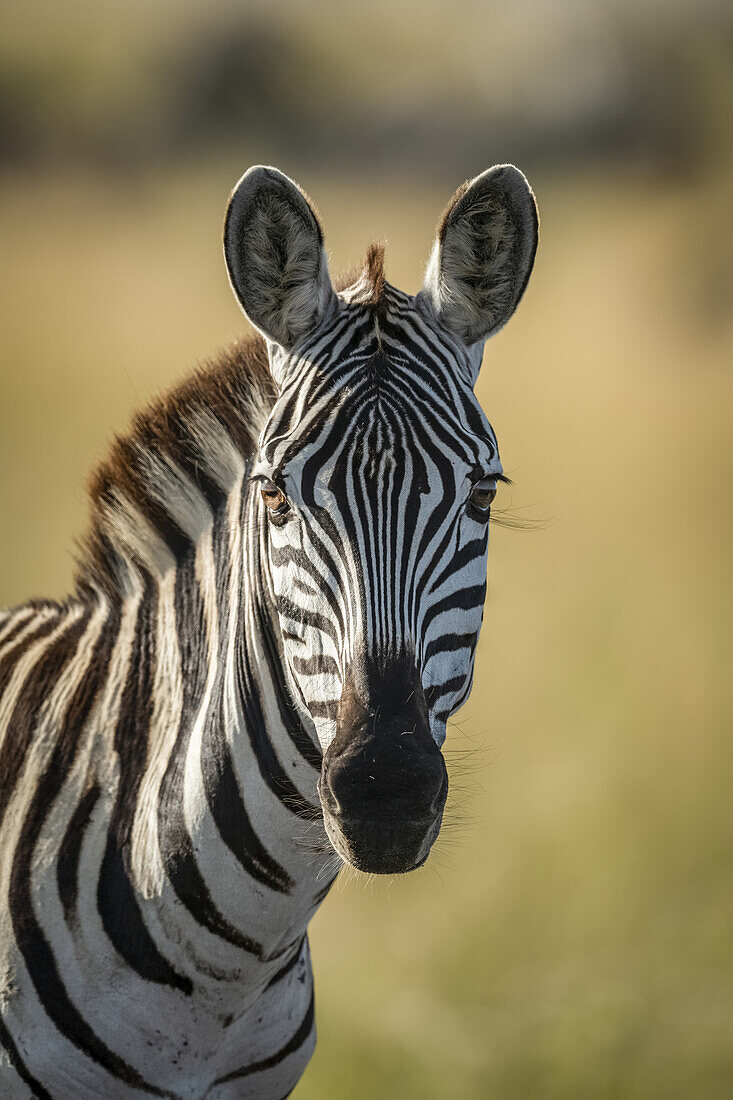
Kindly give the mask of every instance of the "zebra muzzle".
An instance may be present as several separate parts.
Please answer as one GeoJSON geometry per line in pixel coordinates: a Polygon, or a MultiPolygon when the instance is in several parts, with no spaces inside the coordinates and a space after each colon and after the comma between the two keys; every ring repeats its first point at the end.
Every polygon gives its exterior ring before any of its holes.
{"type": "Polygon", "coordinates": [[[396,873],[412,870],[424,863],[439,832],[448,789],[448,777],[443,757],[427,728],[417,731],[400,729],[400,723],[391,722],[387,728],[374,727],[339,732],[324,756],[319,788],[327,835],[338,854],[358,869],[374,873],[396,873]]]}

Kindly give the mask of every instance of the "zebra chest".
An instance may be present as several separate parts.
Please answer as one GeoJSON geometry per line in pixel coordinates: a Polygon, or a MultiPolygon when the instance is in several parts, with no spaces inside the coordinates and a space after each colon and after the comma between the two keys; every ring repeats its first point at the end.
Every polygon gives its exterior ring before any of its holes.
{"type": "Polygon", "coordinates": [[[92,785],[75,799],[57,800],[39,835],[16,845],[13,860],[0,861],[0,884],[8,904],[0,909],[0,1098],[9,1100],[31,1096],[78,1100],[154,1096],[194,1100],[285,1096],[300,1078],[315,1045],[310,957],[304,930],[325,889],[318,876],[323,856],[318,854],[308,876],[295,877],[305,829],[262,783],[247,803],[256,819],[277,824],[272,843],[244,850],[236,860],[212,815],[188,812],[178,820],[173,800],[164,814],[133,821],[130,852],[123,855],[112,828],[116,785],[92,785]],[[67,836],[79,836],[79,842],[65,844],[67,836]]]}
{"type": "Polygon", "coordinates": [[[103,986],[99,971],[76,978],[72,971],[79,961],[58,947],[55,968],[66,989],[65,1014],[61,1016],[59,994],[49,969],[46,985],[37,987],[17,957],[6,972],[4,1012],[0,1026],[0,1048],[5,1048],[5,1058],[0,1057],[0,1095],[8,1100],[28,1097],[28,1085],[37,1096],[96,1100],[99,1096],[121,1097],[163,1096],[183,1100],[224,1100],[244,1096],[276,1098],[287,1095],[302,1074],[315,1046],[312,975],[306,939],[280,968],[259,978],[207,979],[186,992],[133,981],[125,967],[106,974],[103,986]]]}

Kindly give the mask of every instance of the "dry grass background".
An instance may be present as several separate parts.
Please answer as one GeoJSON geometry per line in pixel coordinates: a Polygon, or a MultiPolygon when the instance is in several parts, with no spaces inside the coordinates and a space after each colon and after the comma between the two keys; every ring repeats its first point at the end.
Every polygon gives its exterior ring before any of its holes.
{"type": "MultiPolygon", "coordinates": [[[[731,633],[730,629],[731,329],[722,291],[732,275],[718,219],[728,179],[657,187],[636,172],[534,180],[542,212],[542,239],[533,281],[514,321],[489,343],[478,388],[516,487],[501,492],[513,515],[550,521],[533,531],[494,529],[490,557],[490,591],[474,690],[448,741],[453,773],[450,823],[425,869],[404,879],[349,882],[335,888],[312,925],[320,1037],[316,1056],[295,1095],[301,1100],[333,1098],[600,1100],[727,1100],[733,1092],[733,938],[731,934],[731,633]]],[[[74,539],[85,523],[84,476],[135,407],[242,329],[219,254],[220,223],[232,172],[215,167],[101,181],[81,176],[5,177],[0,186],[0,233],[6,258],[0,271],[0,604],[68,591],[74,539]]],[[[388,238],[387,275],[404,289],[416,291],[436,217],[451,192],[407,178],[368,182],[311,173],[300,180],[319,203],[335,268],[359,258],[373,234],[388,238]]]]}

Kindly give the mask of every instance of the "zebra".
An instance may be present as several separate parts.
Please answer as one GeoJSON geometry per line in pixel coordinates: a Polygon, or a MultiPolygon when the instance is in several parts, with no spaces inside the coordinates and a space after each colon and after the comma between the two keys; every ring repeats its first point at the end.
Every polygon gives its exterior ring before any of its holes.
{"type": "Polygon", "coordinates": [[[306,928],[344,864],[372,873],[403,873],[423,865],[440,829],[448,782],[442,751],[448,718],[469,695],[485,595],[489,517],[502,470],[495,434],[473,394],[485,341],[507,321],[520,301],[533,265],[539,228],[535,200],[526,178],[512,165],[499,165],[459,187],[440,221],[421,292],[411,297],[385,281],[382,246],[371,245],[362,269],[334,285],[329,276],[322,229],[312,203],[293,181],[272,167],[247,170],[230,196],[224,227],[224,253],[232,291],[255,329],[137,416],[90,481],[91,520],[81,548],[75,593],[63,603],[33,601],[0,615],[0,1094],[5,1099],[162,1097],[197,1100],[286,1097],[303,1074],[315,1046],[314,992],[306,928]]]}

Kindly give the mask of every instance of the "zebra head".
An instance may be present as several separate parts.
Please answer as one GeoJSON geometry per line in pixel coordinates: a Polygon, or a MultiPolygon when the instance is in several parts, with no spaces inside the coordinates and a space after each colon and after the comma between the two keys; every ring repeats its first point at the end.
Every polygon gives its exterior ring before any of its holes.
{"type": "Polygon", "coordinates": [[[422,291],[413,298],[384,282],[381,249],[372,245],[362,274],[337,291],[329,277],[320,224],[310,202],[291,180],[272,168],[250,168],[232,193],[225,225],[225,254],[232,286],[247,316],[265,337],[278,396],[262,434],[252,476],[259,484],[252,503],[261,526],[268,578],[280,628],[285,678],[299,712],[314,726],[324,753],[319,788],[328,838],[341,857],[360,869],[377,872],[409,871],[423,863],[440,828],[448,783],[442,752],[447,719],[468,697],[484,604],[490,508],[502,473],[496,437],[474,394],[485,339],[507,322],[521,298],[533,265],[539,227],[534,199],[526,179],[514,166],[494,167],[457,190],[441,220],[422,291]]]}

